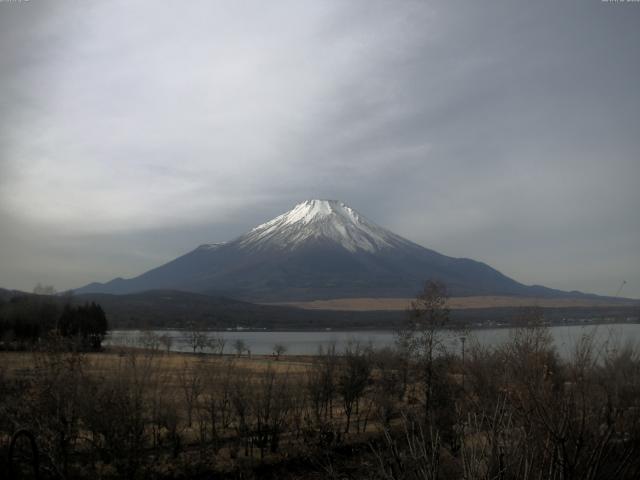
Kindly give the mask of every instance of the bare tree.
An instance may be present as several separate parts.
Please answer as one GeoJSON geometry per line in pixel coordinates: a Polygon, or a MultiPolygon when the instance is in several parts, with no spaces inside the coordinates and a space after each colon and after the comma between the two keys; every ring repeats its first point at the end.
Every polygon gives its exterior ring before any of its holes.
{"type": "Polygon", "coordinates": [[[336,353],[335,345],[332,345],[325,351],[321,346],[318,351],[318,355],[315,357],[306,377],[306,386],[312,406],[313,412],[315,416],[315,421],[319,424],[326,421],[333,416],[333,400],[336,393],[336,380],[338,368],[338,359],[336,353]]]}
{"type": "Polygon", "coordinates": [[[290,403],[288,396],[288,376],[284,374],[279,375],[270,367],[260,375],[251,396],[252,404],[252,410],[255,421],[254,431],[261,458],[264,458],[265,449],[269,447],[274,454],[278,449],[281,434],[284,429],[289,409],[290,403]]]}
{"type": "Polygon", "coordinates": [[[378,445],[373,445],[373,451],[377,460],[380,477],[386,480],[436,480],[440,478],[441,448],[441,440],[438,431],[430,427],[426,433],[422,424],[404,416],[402,424],[402,430],[399,436],[394,436],[390,429],[383,429],[383,441],[378,445]]]}
{"type": "Polygon", "coordinates": [[[427,281],[423,289],[411,303],[408,313],[408,324],[406,329],[398,333],[398,343],[405,346],[418,362],[423,389],[423,397],[425,417],[427,418],[431,415],[435,376],[437,375],[435,361],[436,355],[446,353],[443,329],[449,322],[448,294],[443,283],[435,281],[427,281]]]}
{"type": "Polygon", "coordinates": [[[372,352],[371,361],[372,365],[375,370],[375,381],[373,382],[372,395],[377,411],[377,417],[384,427],[389,427],[392,419],[398,412],[398,406],[404,395],[398,392],[407,387],[403,386],[405,379],[405,360],[400,353],[393,349],[389,348],[385,348],[372,352]]]}
{"type": "Polygon", "coordinates": [[[198,349],[202,353],[204,349],[208,346],[209,340],[208,334],[200,329],[195,324],[191,324],[188,330],[187,335],[187,341],[195,354],[198,349]]]}
{"type": "Polygon", "coordinates": [[[219,355],[223,355],[226,344],[226,339],[219,333],[217,333],[209,337],[207,347],[215,354],[219,355]]]}
{"type": "Polygon", "coordinates": [[[144,451],[148,444],[147,427],[151,421],[146,401],[147,388],[150,380],[155,374],[155,355],[138,356],[130,353],[121,357],[108,376],[94,379],[90,384],[91,394],[86,396],[85,411],[83,418],[84,427],[91,433],[92,441],[103,462],[112,463],[115,467],[119,478],[135,479],[146,459],[144,451]]]}
{"type": "Polygon", "coordinates": [[[235,368],[233,359],[230,359],[210,365],[203,371],[204,377],[203,402],[203,407],[213,445],[214,451],[218,450],[222,436],[231,423],[231,413],[232,383],[234,378],[238,373],[235,368]]]}
{"type": "Polygon", "coordinates": [[[139,343],[142,348],[149,350],[154,352],[158,350],[161,344],[161,340],[159,336],[154,332],[150,330],[144,330],[141,335],[139,339],[139,343]]]}
{"type": "Polygon", "coordinates": [[[243,353],[247,350],[247,346],[244,340],[240,339],[237,339],[234,343],[234,350],[235,350],[238,357],[242,356],[243,353]]]}
{"type": "Polygon", "coordinates": [[[30,427],[38,433],[38,442],[42,452],[47,458],[56,475],[67,477],[70,472],[70,464],[73,448],[80,434],[83,401],[86,397],[85,373],[84,372],[87,361],[85,355],[77,352],[67,352],[66,344],[54,338],[42,351],[35,354],[35,370],[29,395],[24,395],[20,401],[28,403],[30,427]]]}
{"type": "Polygon", "coordinates": [[[182,391],[187,413],[187,424],[190,428],[192,425],[193,411],[203,390],[202,379],[198,366],[194,367],[186,360],[178,373],[179,384],[182,391]]]}
{"type": "Polygon", "coordinates": [[[242,444],[244,447],[245,456],[248,456],[252,447],[250,440],[251,427],[250,426],[251,405],[250,384],[252,380],[252,374],[251,371],[236,375],[233,379],[231,391],[231,404],[233,408],[232,424],[236,432],[237,444],[238,449],[242,444]]]}
{"type": "Polygon", "coordinates": [[[173,343],[173,338],[168,334],[164,334],[159,337],[159,341],[161,345],[163,345],[166,351],[166,353],[170,353],[171,347],[173,343]]]}
{"type": "Polygon", "coordinates": [[[347,347],[344,354],[344,363],[340,371],[338,379],[338,391],[342,398],[343,408],[346,418],[345,433],[349,433],[352,415],[354,411],[358,412],[360,400],[363,395],[368,383],[371,371],[370,360],[366,352],[356,343],[347,347]]]}
{"type": "Polygon", "coordinates": [[[282,355],[287,351],[287,347],[284,345],[279,343],[274,345],[273,350],[276,357],[276,361],[278,361],[279,360],[281,355],[282,355]]]}

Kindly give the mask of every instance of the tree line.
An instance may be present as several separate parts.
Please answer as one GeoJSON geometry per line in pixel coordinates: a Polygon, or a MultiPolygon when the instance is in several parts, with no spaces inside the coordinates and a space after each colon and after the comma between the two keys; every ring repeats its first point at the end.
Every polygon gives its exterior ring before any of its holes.
{"type": "Polygon", "coordinates": [[[89,350],[100,350],[102,342],[108,330],[108,321],[104,311],[100,305],[94,302],[77,305],[73,305],[70,298],[50,295],[25,295],[14,296],[4,301],[0,299],[0,349],[11,350],[19,350],[30,349],[52,335],[58,335],[72,343],[74,347],[89,350]]]}

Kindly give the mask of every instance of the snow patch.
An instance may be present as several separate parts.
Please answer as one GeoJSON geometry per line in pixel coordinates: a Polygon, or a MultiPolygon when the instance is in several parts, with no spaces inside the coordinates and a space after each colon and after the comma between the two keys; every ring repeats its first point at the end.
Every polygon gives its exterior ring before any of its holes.
{"type": "Polygon", "coordinates": [[[317,240],[335,243],[352,252],[359,250],[372,252],[408,243],[404,239],[369,221],[349,206],[336,200],[308,200],[297,205],[289,211],[271,220],[256,227],[238,240],[240,247],[258,249],[278,248],[283,249],[294,249],[311,240],[317,240]]]}

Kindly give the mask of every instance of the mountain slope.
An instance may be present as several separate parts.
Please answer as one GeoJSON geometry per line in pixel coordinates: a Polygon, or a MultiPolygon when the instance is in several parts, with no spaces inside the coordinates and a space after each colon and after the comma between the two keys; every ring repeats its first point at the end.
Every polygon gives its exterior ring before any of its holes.
{"type": "Polygon", "coordinates": [[[297,205],[291,210],[227,243],[204,245],[168,263],[132,279],[116,279],[104,284],[93,283],[78,290],[79,294],[88,292],[121,294],[156,289],[170,289],[219,294],[255,301],[284,301],[354,297],[412,297],[426,279],[437,279],[446,283],[452,295],[488,295],[565,296],[570,294],[537,286],[526,286],[509,278],[486,264],[469,259],[448,257],[413,243],[377,225],[343,203],[331,200],[310,200],[297,205]]]}

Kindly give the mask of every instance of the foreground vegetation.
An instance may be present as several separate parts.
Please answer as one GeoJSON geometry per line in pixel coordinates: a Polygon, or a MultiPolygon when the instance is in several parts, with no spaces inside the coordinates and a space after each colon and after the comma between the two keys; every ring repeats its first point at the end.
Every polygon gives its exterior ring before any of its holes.
{"type": "Polygon", "coordinates": [[[482,348],[469,338],[464,351],[446,351],[442,328],[448,321],[446,298],[433,284],[414,303],[408,328],[398,334],[397,348],[376,351],[354,342],[341,353],[330,348],[313,357],[257,357],[168,353],[162,347],[94,353],[69,350],[65,339],[55,335],[32,353],[5,352],[0,357],[0,470],[22,478],[37,467],[41,478],[269,478],[482,479],[631,479],[640,476],[640,358],[632,346],[596,345],[593,337],[583,337],[571,358],[561,361],[537,312],[529,312],[507,344],[495,349],[482,348]]]}
{"type": "Polygon", "coordinates": [[[55,297],[51,294],[43,295],[25,295],[14,296],[6,301],[0,298],[0,350],[30,350],[42,343],[46,343],[49,337],[54,336],[64,340],[67,348],[98,351],[108,330],[108,323],[106,315],[102,307],[94,302],[73,305],[71,296],[55,297]]]}

